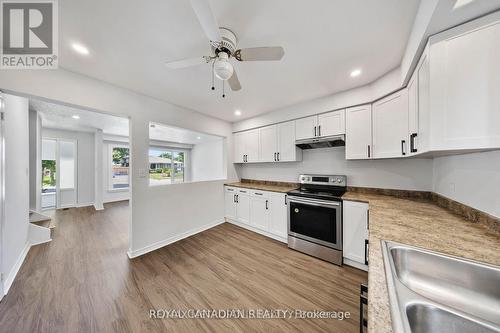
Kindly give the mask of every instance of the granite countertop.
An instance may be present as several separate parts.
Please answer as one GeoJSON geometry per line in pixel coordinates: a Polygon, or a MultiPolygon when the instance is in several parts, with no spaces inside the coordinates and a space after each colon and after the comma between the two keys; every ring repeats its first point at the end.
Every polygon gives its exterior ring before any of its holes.
{"type": "Polygon", "coordinates": [[[245,182],[241,182],[227,183],[224,185],[229,186],[258,190],[269,191],[274,192],[285,193],[298,188],[299,186],[295,184],[291,183],[273,182],[249,182],[243,181],[245,182]]]}
{"type": "Polygon", "coordinates": [[[424,248],[448,254],[476,260],[500,266],[500,234],[492,231],[483,225],[469,221],[425,199],[408,199],[385,195],[348,192],[342,198],[346,200],[368,202],[370,211],[369,229],[369,268],[368,283],[369,287],[368,302],[368,332],[392,332],[392,326],[386,280],[380,240],[389,240],[424,248]]]}

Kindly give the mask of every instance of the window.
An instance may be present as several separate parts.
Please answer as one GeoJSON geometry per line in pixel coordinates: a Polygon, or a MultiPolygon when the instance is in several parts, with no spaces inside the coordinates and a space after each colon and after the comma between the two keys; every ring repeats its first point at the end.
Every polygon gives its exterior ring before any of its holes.
{"type": "Polygon", "coordinates": [[[150,148],[149,153],[149,171],[150,185],[159,185],[185,182],[185,160],[186,152],[178,150],[166,148],[150,148]]]}
{"type": "Polygon", "coordinates": [[[129,148],[124,146],[113,145],[110,146],[111,154],[110,152],[111,160],[111,175],[109,185],[109,190],[120,190],[129,188],[129,148]]]}

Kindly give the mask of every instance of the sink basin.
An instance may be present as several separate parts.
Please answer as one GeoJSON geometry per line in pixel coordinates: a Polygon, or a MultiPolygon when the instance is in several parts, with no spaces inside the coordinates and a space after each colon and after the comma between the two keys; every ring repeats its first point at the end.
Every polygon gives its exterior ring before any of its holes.
{"type": "Polygon", "coordinates": [[[498,332],[495,328],[474,320],[470,318],[466,318],[462,316],[428,304],[417,303],[407,306],[406,313],[411,331],[413,333],[420,333],[439,332],[443,333],[450,332],[463,332],[486,333],[493,333],[498,332]]]}
{"type": "Polygon", "coordinates": [[[423,249],[387,241],[382,241],[382,248],[390,301],[394,332],[500,332],[500,268],[470,260],[446,255],[423,249]]]}

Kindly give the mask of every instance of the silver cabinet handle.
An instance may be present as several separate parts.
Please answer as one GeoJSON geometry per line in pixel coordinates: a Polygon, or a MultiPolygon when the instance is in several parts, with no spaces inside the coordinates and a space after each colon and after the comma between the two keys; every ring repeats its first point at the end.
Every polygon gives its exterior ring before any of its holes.
{"type": "Polygon", "coordinates": [[[268,210],[268,200],[266,200],[266,210],[268,210]]]}
{"type": "Polygon", "coordinates": [[[280,161],[280,154],[278,151],[277,156],[277,161],[280,161]]]}
{"type": "Polygon", "coordinates": [[[277,154],[275,151],[274,156],[274,161],[277,161],[277,154]]]}
{"type": "Polygon", "coordinates": [[[314,126],[314,137],[316,137],[317,136],[316,131],[316,126],[314,126]]]}
{"type": "Polygon", "coordinates": [[[321,125],[319,125],[318,128],[318,136],[321,136],[321,125]]]}

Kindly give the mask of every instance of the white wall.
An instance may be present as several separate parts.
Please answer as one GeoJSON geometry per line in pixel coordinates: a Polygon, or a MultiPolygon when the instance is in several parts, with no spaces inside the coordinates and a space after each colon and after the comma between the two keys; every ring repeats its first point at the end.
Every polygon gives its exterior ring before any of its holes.
{"type": "Polygon", "coordinates": [[[64,130],[46,128],[42,128],[42,138],[53,138],[77,140],[77,206],[86,206],[94,204],[94,141],[94,134],[89,132],[70,131],[64,130]]]}
{"type": "Polygon", "coordinates": [[[224,204],[223,181],[216,181],[149,187],[147,178],[149,139],[149,121],[190,129],[199,132],[227,137],[224,153],[225,158],[224,173],[229,180],[235,180],[237,176],[232,162],[232,128],[229,123],[159,100],[155,99],[81,75],[60,69],[49,71],[5,71],[0,77],[0,89],[17,92],[80,106],[93,110],[107,112],[115,115],[130,117],[131,130],[132,190],[131,205],[132,209],[130,249],[133,253],[137,250],[172,239],[180,235],[185,235],[209,225],[222,221],[224,213],[224,204]]]}
{"type": "Polygon", "coordinates": [[[202,181],[220,179],[224,179],[223,169],[224,159],[224,153],[223,146],[224,140],[220,139],[194,145],[191,151],[190,157],[191,173],[191,181],[202,181]]]}
{"type": "Polygon", "coordinates": [[[112,202],[126,200],[130,200],[130,192],[128,189],[114,190],[110,190],[110,185],[112,158],[111,151],[112,147],[117,146],[129,147],[128,142],[124,141],[107,141],[107,140],[103,142],[103,167],[102,171],[103,177],[103,203],[112,202]]]}
{"type": "Polygon", "coordinates": [[[6,280],[5,292],[6,292],[24,258],[28,247],[29,211],[29,141],[28,118],[28,100],[17,96],[5,95],[5,114],[4,131],[5,145],[5,218],[3,232],[2,271],[6,280]]]}
{"type": "Polygon", "coordinates": [[[433,178],[434,192],[500,218],[500,151],[494,151],[490,152],[486,152],[435,158],[434,163],[433,178]]]}
{"type": "Polygon", "coordinates": [[[348,176],[348,185],[352,186],[418,190],[428,191],[432,190],[432,159],[401,159],[354,161],[345,160],[345,151],[344,147],[306,150],[303,151],[303,160],[299,162],[281,163],[269,163],[246,164],[241,167],[239,174],[242,178],[291,182],[297,182],[299,174],[303,173],[324,174],[339,174],[348,176]]]}

